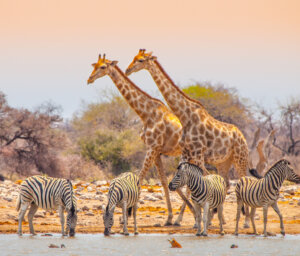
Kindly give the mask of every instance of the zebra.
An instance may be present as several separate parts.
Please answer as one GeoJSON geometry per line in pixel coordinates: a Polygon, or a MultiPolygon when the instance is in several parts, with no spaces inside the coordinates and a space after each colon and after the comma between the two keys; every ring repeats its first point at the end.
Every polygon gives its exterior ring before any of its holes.
{"type": "Polygon", "coordinates": [[[212,174],[206,176],[202,176],[203,172],[201,168],[193,164],[186,162],[181,162],[177,168],[177,173],[169,184],[169,189],[173,191],[185,185],[190,189],[192,201],[193,201],[196,214],[197,231],[196,236],[207,236],[207,232],[208,224],[212,216],[209,216],[209,210],[217,208],[218,215],[220,226],[220,234],[224,235],[222,218],[223,212],[223,204],[225,200],[226,194],[226,183],[224,179],[219,175],[212,174]],[[201,234],[201,208],[203,208],[203,222],[204,228],[201,234]]]}
{"type": "Polygon", "coordinates": [[[116,206],[122,208],[123,216],[123,223],[124,221],[123,229],[124,235],[129,235],[127,227],[128,216],[130,216],[133,208],[134,226],[134,234],[138,235],[136,219],[137,205],[139,198],[140,192],[140,188],[139,179],[134,173],[126,172],[117,177],[113,179],[110,185],[108,195],[108,203],[104,211],[103,216],[103,220],[105,228],[104,233],[105,237],[109,235],[114,222],[113,215],[116,206]]]}
{"type": "Polygon", "coordinates": [[[27,209],[30,204],[30,209],[28,213],[28,221],[31,235],[36,235],[32,223],[34,215],[39,208],[42,208],[46,210],[54,209],[58,208],[60,217],[62,236],[67,235],[74,236],[77,222],[77,212],[76,199],[73,193],[72,183],[68,179],[46,177],[36,175],[38,176],[33,176],[26,179],[21,183],[19,195],[16,208],[19,213],[18,235],[22,236],[22,222],[27,209]],[[64,232],[64,210],[67,209],[67,223],[66,232],[64,232]]]}
{"type": "Polygon", "coordinates": [[[267,221],[267,217],[268,207],[271,206],[278,215],[280,219],[280,223],[281,233],[284,237],[285,233],[283,222],[283,219],[277,204],[277,200],[279,197],[279,191],[282,184],[285,179],[296,183],[300,183],[300,177],[294,172],[290,162],[284,159],[281,159],[272,166],[266,173],[264,177],[259,176],[255,169],[251,169],[250,173],[257,178],[247,177],[242,177],[238,182],[235,189],[237,200],[237,207],[236,224],[235,235],[238,235],[238,226],[240,217],[240,213],[243,209],[244,204],[251,207],[250,217],[253,228],[254,234],[257,235],[254,219],[255,212],[257,207],[263,207],[264,225],[264,236],[269,235],[266,229],[267,221]]]}

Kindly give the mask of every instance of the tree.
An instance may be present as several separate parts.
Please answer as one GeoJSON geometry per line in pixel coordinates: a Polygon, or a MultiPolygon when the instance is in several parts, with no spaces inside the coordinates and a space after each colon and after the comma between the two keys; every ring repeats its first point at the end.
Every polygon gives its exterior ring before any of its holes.
{"type": "Polygon", "coordinates": [[[294,156],[298,156],[300,153],[300,100],[298,99],[291,98],[286,104],[278,103],[278,110],[279,110],[277,114],[266,110],[263,108],[259,108],[259,114],[260,125],[269,132],[272,130],[276,130],[276,134],[273,140],[272,144],[278,149],[282,152],[282,155],[294,156]],[[276,120],[276,115],[278,117],[276,120]]]}
{"type": "Polygon", "coordinates": [[[236,89],[232,88],[226,88],[221,84],[213,85],[208,82],[204,83],[199,83],[195,85],[189,86],[183,89],[186,94],[195,99],[200,101],[211,115],[218,120],[225,122],[234,124],[242,130],[246,127],[253,118],[251,114],[250,109],[245,103],[247,100],[239,98],[236,89]]]}
{"type": "Polygon", "coordinates": [[[0,155],[10,169],[21,174],[28,174],[33,169],[51,175],[58,175],[60,171],[59,161],[57,159],[57,155],[60,150],[64,148],[65,144],[65,135],[58,129],[58,126],[62,120],[58,113],[59,108],[50,103],[39,106],[35,111],[30,111],[26,109],[17,109],[9,107],[3,93],[0,93],[0,155]]]}

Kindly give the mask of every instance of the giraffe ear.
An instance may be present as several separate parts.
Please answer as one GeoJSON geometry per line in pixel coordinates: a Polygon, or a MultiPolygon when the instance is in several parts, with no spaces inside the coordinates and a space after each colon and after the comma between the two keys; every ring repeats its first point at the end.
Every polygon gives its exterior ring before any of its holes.
{"type": "Polygon", "coordinates": [[[112,66],[116,66],[118,62],[119,61],[112,61],[111,64],[112,66]]]}
{"type": "Polygon", "coordinates": [[[96,65],[96,63],[91,64],[94,68],[96,65]]]}

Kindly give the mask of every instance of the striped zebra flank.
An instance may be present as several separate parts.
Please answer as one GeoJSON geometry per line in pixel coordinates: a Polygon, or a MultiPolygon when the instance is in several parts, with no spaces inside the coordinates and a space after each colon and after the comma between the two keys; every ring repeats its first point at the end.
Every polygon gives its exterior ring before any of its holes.
{"type": "Polygon", "coordinates": [[[136,236],[138,234],[137,227],[136,218],[137,206],[139,198],[140,193],[139,178],[134,173],[126,172],[117,177],[113,179],[110,185],[108,193],[108,201],[107,205],[103,214],[103,220],[105,228],[104,233],[105,237],[109,235],[114,222],[113,216],[115,208],[116,207],[122,208],[124,225],[123,226],[124,235],[129,235],[127,227],[128,217],[131,213],[133,209],[134,225],[134,232],[136,236]]]}
{"type": "Polygon", "coordinates": [[[18,234],[22,236],[22,222],[29,206],[28,218],[30,233],[34,235],[36,234],[33,227],[33,218],[39,207],[45,210],[51,210],[58,209],[60,218],[62,235],[67,235],[74,236],[77,222],[77,210],[76,199],[73,193],[73,189],[72,184],[69,180],[61,178],[55,178],[40,176],[33,176],[24,180],[21,184],[17,204],[17,211],[19,211],[19,219],[18,234]],[[64,210],[67,211],[66,231],[64,231],[64,226],[65,222],[64,215],[64,210]]]}
{"type": "Polygon", "coordinates": [[[281,234],[285,235],[283,220],[282,214],[281,214],[277,204],[277,201],[279,197],[279,192],[284,180],[286,180],[297,183],[300,183],[300,177],[294,172],[292,167],[289,161],[282,159],[275,163],[266,173],[264,177],[258,176],[255,170],[251,170],[251,174],[255,175],[256,178],[250,177],[242,177],[238,182],[235,189],[237,200],[237,206],[236,225],[235,234],[238,235],[238,228],[240,216],[240,213],[244,205],[244,204],[251,207],[250,217],[253,228],[253,232],[257,235],[254,219],[256,208],[261,207],[263,208],[264,224],[264,236],[268,236],[267,227],[267,217],[268,207],[271,206],[278,215],[280,219],[281,234]]]}
{"type": "Polygon", "coordinates": [[[209,216],[209,210],[217,209],[220,226],[220,234],[224,235],[222,218],[223,212],[223,205],[225,201],[226,193],[226,183],[224,179],[219,175],[213,175],[202,176],[202,169],[195,165],[191,164],[187,162],[183,162],[178,166],[176,174],[172,180],[169,184],[169,189],[173,191],[185,185],[190,189],[191,193],[191,197],[195,208],[197,228],[198,228],[196,235],[198,236],[202,235],[207,237],[207,232],[208,224],[212,216],[209,216]],[[204,228],[201,234],[201,208],[203,208],[203,224],[204,228]]]}

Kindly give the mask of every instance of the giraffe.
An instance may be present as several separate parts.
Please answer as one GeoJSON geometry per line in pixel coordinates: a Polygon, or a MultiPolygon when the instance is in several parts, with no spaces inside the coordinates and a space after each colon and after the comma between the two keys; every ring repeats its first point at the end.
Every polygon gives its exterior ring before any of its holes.
{"type": "MultiPolygon", "coordinates": [[[[219,174],[224,177],[227,185],[229,188],[229,178],[228,176],[230,167],[234,165],[239,177],[245,176],[249,167],[248,160],[249,155],[247,143],[241,131],[234,125],[217,120],[211,116],[200,102],[189,97],[176,86],[157,60],[157,57],[153,56],[151,52],[146,54],[145,49],[141,49],[128,67],[125,73],[129,75],[140,70],[144,69],[148,70],[170,108],[179,119],[183,128],[182,136],[179,143],[182,150],[181,162],[186,161],[191,162],[206,170],[205,163],[211,164],[217,167],[219,174]]],[[[249,227],[249,210],[246,208],[246,218],[244,227],[249,227]]]]}
{"type": "MultiPolygon", "coordinates": [[[[152,97],[135,85],[120,69],[117,65],[118,61],[111,61],[105,58],[105,53],[102,59],[99,54],[98,62],[92,65],[94,68],[87,82],[88,84],[93,83],[96,79],[108,75],[112,80],[127,102],[133,109],[141,119],[143,123],[143,129],[140,136],[146,146],[147,150],[143,165],[139,175],[140,184],[142,185],[144,178],[150,167],[154,164],[158,173],[165,193],[168,210],[168,217],[165,225],[172,225],[172,219],[173,217],[171,204],[166,175],[165,174],[161,158],[161,154],[171,156],[179,156],[181,153],[179,142],[182,132],[182,127],[177,117],[159,100],[152,97]]],[[[195,213],[192,205],[180,190],[178,193],[188,205],[192,212],[195,213]]]]}

